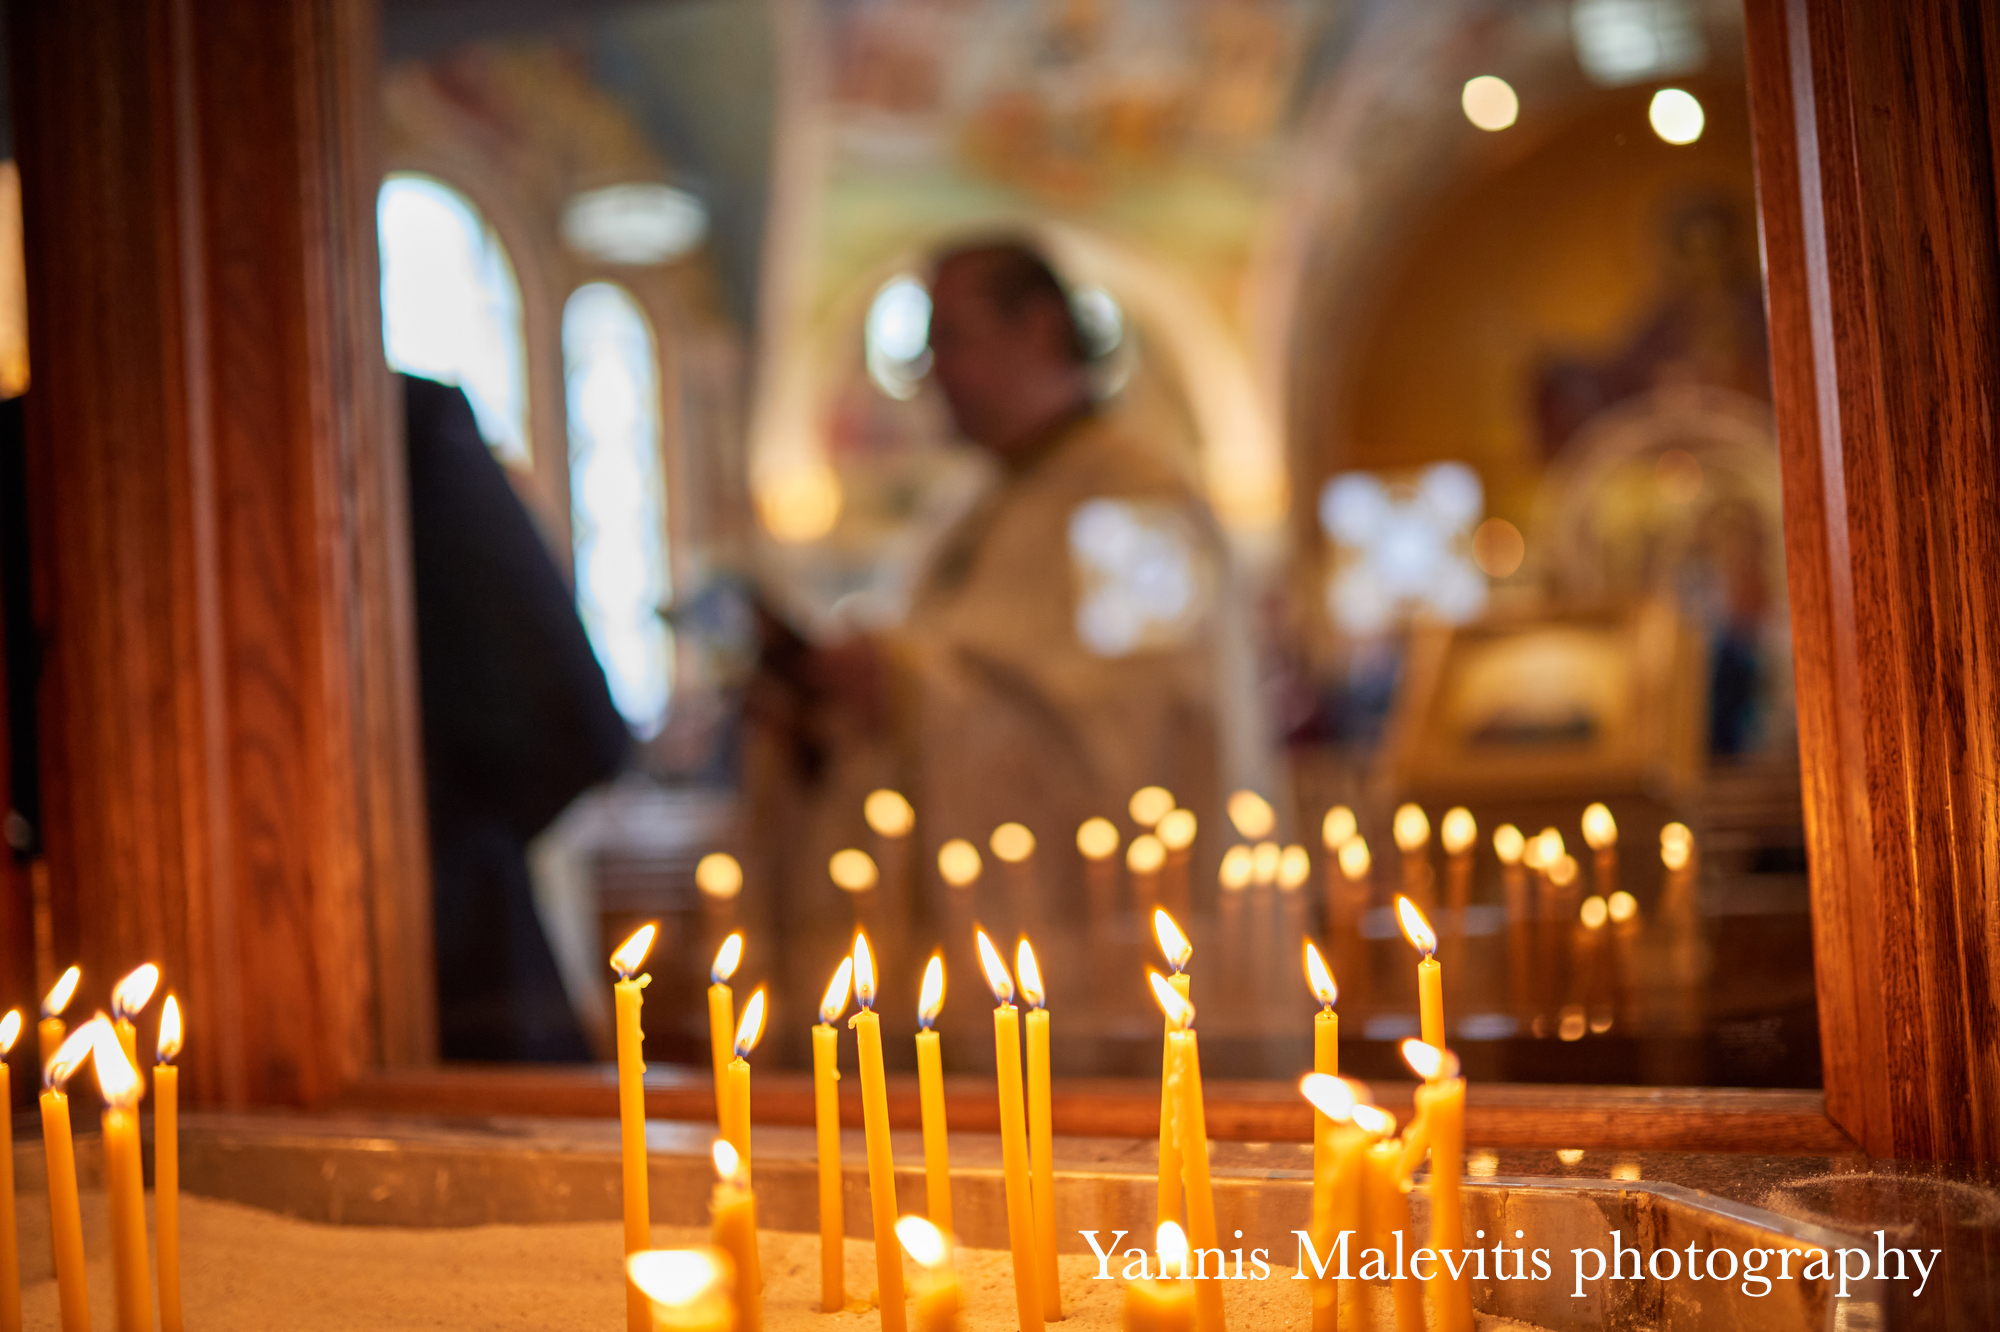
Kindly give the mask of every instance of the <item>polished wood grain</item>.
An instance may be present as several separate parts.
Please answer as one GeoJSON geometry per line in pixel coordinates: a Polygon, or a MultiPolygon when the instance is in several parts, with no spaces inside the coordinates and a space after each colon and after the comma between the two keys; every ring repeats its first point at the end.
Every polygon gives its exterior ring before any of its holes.
{"type": "Polygon", "coordinates": [[[2000,486],[1995,394],[2000,391],[2000,256],[1995,227],[1996,15],[1977,0],[1749,0],[1748,51],[1779,432],[1828,1113],[1872,1155],[1990,1161],[2000,1155],[2000,1009],[1992,967],[2000,931],[2000,486]]]}

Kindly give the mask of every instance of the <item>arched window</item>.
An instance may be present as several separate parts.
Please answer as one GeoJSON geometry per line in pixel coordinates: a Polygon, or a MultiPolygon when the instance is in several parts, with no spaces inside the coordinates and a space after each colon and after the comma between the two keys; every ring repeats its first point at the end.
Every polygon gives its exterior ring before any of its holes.
{"type": "Polygon", "coordinates": [[[621,713],[642,738],[656,734],[664,720],[670,686],[671,632],[658,612],[669,592],[664,493],[659,445],[660,389],[653,335],[635,299],[621,287],[600,282],[582,286],[570,296],[563,314],[562,337],[568,417],[571,518],[578,607],[621,713]]]}
{"type": "Polygon", "coordinates": [[[497,234],[466,195],[432,177],[410,173],[390,174],[378,195],[378,232],[381,258],[384,343],[388,361],[398,371],[460,386],[468,397],[483,436],[501,459],[524,467],[530,460],[527,375],[521,295],[513,267],[497,234]]]}

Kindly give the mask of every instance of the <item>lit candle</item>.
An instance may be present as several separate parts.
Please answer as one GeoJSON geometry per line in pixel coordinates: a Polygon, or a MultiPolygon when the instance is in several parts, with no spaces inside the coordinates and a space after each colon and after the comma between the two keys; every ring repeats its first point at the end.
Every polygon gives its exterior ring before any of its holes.
{"type": "MultiPolygon", "coordinates": [[[[1148,971],[1149,982],[1165,1016],[1174,1029],[1167,1042],[1174,1056],[1171,1082],[1174,1093],[1175,1125],[1180,1147],[1191,1247],[1198,1252],[1220,1251],[1205,1131],[1205,1115],[1196,1038],[1192,1028],[1196,1010],[1183,993],[1157,972],[1148,971]]],[[[1196,1281],[1196,1324],[1200,1332],[1224,1332],[1225,1320],[1221,1278],[1196,1281]]]]}
{"type": "Polygon", "coordinates": [[[1102,930],[1115,913],[1117,902],[1116,854],[1121,843],[1119,831],[1107,818],[1093,817],[1080,824],[1076,838],[1077,848],[1085,863],[1086,901],[1089,918],[1095,928],[1102,930]]]}
{"type": "Polygon", "coordinates": [[[1239,844],[1228,848],[1223,857],[1218,872],[1221,967],[1226,1001],[1232,1012],[1240,1006],[1249,987],[1245,981],[1256,961],[1249,954],[1244,921],[1247,892],[1253,876],[1252,854],[1249,847],[1239,844]]]}
{"type": "Polygon", "coordinates": [[[1392,824],[1393,839],[1401,855],[1403,894],[1425,905],[1433,904],[1432,872],[1429,860],[1430,823],[1423,809],[1412,803],[1405,803],[1395,811],[1392,824]]]}
{"type": "MultiPolygon", "coordinates": [[[[1572,1027],[1575,1015],[1563,1009],[1564,999],[1574,981],[1575,961],[1574,927],[1580,906],[1575,892],[1579,873],[1575,858],[1563,852],[1549,863],[1545,872],[1545,883],[1548,891],[1547,949],[1551,983],[1551,1008],[1561,1011],[1561,1023],[1564,1028],[1572,1027]]],[[[1580,1031],[1567,1036],[1572,1040],[1581,1035],[1580,1031]]]]}
{"type": "Polygon", "coordinates": [[[1304,966],[1310,992],[1321,1005],[1314,1022],[1314,1072],[1333,1077],[1338,1074],[1338,1016],[1334,1007],[1338,999],[1338,986],[1315,944],[1309,940],[1304,943],[1304,966]]]}
{"type": "Polygon", "coordinates": [[[153,997],[160,978],[160,969],[155,963],[145,963],[123,977],[113,987],[111,995],[113,1026],[117,1040],[126,1057],[127,1064],[134,1069],[134,1076],[139,1078],[143,1095],[143,1079],[138,1072],[135,1019],[153,997]]]}
{"type": "Polygon", "coordinates": [[[739,862],[732,856],[723,852],[713,852],[703,856],[696,864],[695,881],[701,896],[707,925],[706,938],[719,939],[736,930],[736,905],[744,883],[743,871],[739,862]]]}
{"type": "Polygon", "coordinates": [[[743,1160],[729,1141],[718,1139],[712,1145],[712,1159],[718,1180],[711,1196],[712,1244],[730,1256],[734,1268],[733,1299],[736,1315],[735,1332],[760,1332],[762,1323],[761,1266],[758,1249],[755,1201],[743,1160]]]}
{"type": "Polygon", "coordinates": [[[1162,904],[1172,911],[1186,912],[1191,909],[1189,867],[1198,826],[1196,817],[1190,810],[1174,809],[1161,819],[1154,832],[1167,853],[1161,876],[1161,890],[1162,904]]]}
{"type": "Polygon", "coordinates": [[[1017,822],[1007,822],[996,827],[989,839],[989,849],[1001,864],[1011,918],[1021,930],[1038,930],[1043,923],[1040,911],[1041,897],[1037,887],[1034,860],[1036,841],[1030,829],[1017,822]]]}
{"type": "Polygon", "coordinates": [[[1177,802],[1171,791],[1156,785],[1149,785],[1136,791],[1128,801],[1128,813],[1133,823],[1143,830],[1153,830],[1167,814],[1176,808],[1177,802]]]}
{"type": "Polygon", "coordinates": [[[1694,838],[1686,825],[1675,822],[1664,826],[1660,832],[1661,859],[1667,873],[1661,901],[1662,916],[1672,922],[1682,915],[1692,919],[1694,838]]]}
{"type": "Polygon", "coordinates": [[[119,1034],[99,1026],[90,1051],[105,1108],[101,1117],[105,1185],[110,1224],[117,1332],[149,1332],[153,1325],[138,1109],[142,1088],[136,1068],[126,1059],[119,1034]]]}
{"type": "Polygon", "coordinates": [[[1275,827],[1275,811],[1268,801],[1256,792],[1245,789],[1232,793],[1224,806],[1229,820],[1243,838],[1253,841],[1268,838],[1275,827]]]}
{"type": "Polygon", "coordinates": [[[1612,943],[1609,984],[1615,1022],[1624,1023],[1630,1015],[1631,1001],[1630,989],[1635,950],[1641,926],[1637,899],[1630,893],[1620,889],[1607,899],[1607,910],[1612,930],[1612,943]]]}
{"type": "MultiPolygon", "coordinates": [[[[1363,1163],[1363,1247],[1379,1247],[1386,1253],[1409,1253],[1419,1247],[1413,1237],[1402,1144],[1390,1138],[1395,1129],[1394,1117],[1374,1107],[1357,1106],[1356,1121],[1381,1134],[1384,1139],[1368,1146],[1363,1163]]],[[[1408,1274],[1407,1264],[1397,1264],[1390,1277],[1397,1332],[1426,1332],[1422,1286],[1408,1274]]]]}
{"type": "Polygon", "coordinates": [[[1363,919],[1372,899],[1372,858],[1365,838],[1356,834],[1343,843],[1337,855],[1343,883],[1339,906],[1328,923],[1338,972],[1346,981],[1348,1014],[1364,1021],[1371,1010],[1372,969],[1367,942],[1362,932],[1363,919]]]}
{"type": "Polygon", "coordinates": [[[1194,1287],[1188,1279],[1189,1267],[1188,1241],[1182,1227],[1173,1221],[1159,1223],[1156,1234],[1156,1249],[1159,1275],[1126,1284],[1122,1332],[1193,1332],[1195,1320],[1194,1287]]]}
{"type": "Polygon", "coordinates": [[[904,1332],[906,1317],[900,1257],[892,1235],[896,1213],[895,1183],[879,1017],[871,1009],[876,996],[876,972],[866,935],[857,933],[853,953],[855,994],[861,1009],[848,1020],[857,1037],[881,1324],[884,1332],[904,1332]]]}
{"type": "Polygon", "coordinates": [[[1304,847],[1296,844],[1285,848],[1280,860],[1277,878],[1279,892],[1281,931],[1279,956],[1296,954],[1304,942],[1306,929],[1304,886],[1311,876],[1310,858],[1304,847]]]}
{"type": "Polygon", "coordinates": [[[952,1261],[951,1245],[946,1231],[922,1217],[904,1216],[896,1222],[896,1237],[921,1270],[913,1289],[915,1312],[915,1332],[959,1332],[960,1288],[952,1261]]]}
{"type": "Polygon", "coordinates": [[[649,1311],[648,1326],[655,1332],[731,1332],[736,1317],[732,1300],[733,1264],[728,1255],[711,1247],[672,1250],[647,1250],[627,1256],[628,1287],[649,1311]]]}
{"type": "Polygon", "coordinates": [[[728,1067],[732,1054],[735,1019],[730,981],[740,964],[744,947],[744,935],[733,931],[721,944],[711,966],[711,984],[708,990],[708,1002],[715,1099],[718,1129],[726,1135],[728,1127],[728,1067]]]}
{"type": "MultiPolygon", "coordinates": [[[[658,927],[647,923],[627,938],[609,959],[618,976],[614,989],[621,1143],[622,1194],[626,1255],[630,1256],[650,1247],[650,1223],[645,1120],[643,1034],[641,1025],[642,991],[650,982],[649,975],[634,975],[649,953],[658,927]]],[[[647,1332],[651,1317],[647,1303],[636,1286],[627,1283],[628,1332],[647,1332]]],[[[718,1079],[718,1096],[723,1085],[718,1079]]]]}
{"type": "Polygon", "coordinates": [[[1013,1003],[1014,987],[1008,968],[982,929],[975,936],[981,964],[996,1001],[994,1023],[999,1109],[1008,1228],[1020,1332],[1038,1332],[1045,1324],[1038,1288],[1038,1266],[1022,1084],[1018,1013],[1013,1003]]]}
{"type": "Polygon", "coordinates": [[[68,1035],[44,1068],[44,1087],[40,1103],[51,1218],[51,1237],[57,1281],[62,1332],[91,1332],[75,1160],[66,1084],[93,1050],[98,1023],[108,1021],[98,1016],[68,1035]]]}
{"type": "Polygon", "coordinates": [[[77,991],[80,980],[80,968],[73,964],[62,975],[44,998],[41,1005],[41,1020],[38,1027],[40,1064],[46,1065],[64,1041],[66,1027],[61,1016],[77,991]]]}
{"type": "Polygon", "coordinates": [[[0,1331],[19,1332],[21,1324],[20,1276],[18,1251],[11,1099],[11,1070],[6,1061],[21,1032],[23,1023],[19,1010],[10,1010],[0,1021],[0,1331]]]}
{"type": "MultiPolygon", "coordinates": [[[[1328,1258],[1342,1231],[1360,1231],[1362,1216],[1362,1157],[1374,1136],[1355,1123],[1360,1100],[1369,1094],[1362,1084],[1316,1072],[1302,1077],[1299,1090],[1315,1111],[1315,1157],[1309,1235],[1317,1260],[1328,1258]]],[[[1313,1332],[1332,1332],[1344,1322],[1353,1327],[1368,1324],[1366,1293],[1358,1280],[1321,1279],[1309,1272],[1313,1332]]]]}
{"type": "Polygon", "coordinates": [[[844,1307],[844,1233],[837,1060],[837,1022],[846,1008],[850,991],[853,959],[844,957],[825,991],[813,1035],[823,1312],[836,1312],[844,1307]]]}
{"type": "MultiPolygon", "coordinates": [[[[1170,1015],[1164,1023],[1157,1222],[1180,1220],[1183,1171],[1180,1142],[1175,1129],[1176,1102],[1172,1082],[1174,1067],[1174,1023],[1170,1015]]],[[[1190,996],[1191,982],[1185,970],[1192,953],[1191,943],[1166,911],[1156,910],[1153,917],[1155,935],[1163,955],[1172,970],[1170,985],[1185,1000],[1190,996]]]]}
{"type": "Polygon", "coordinates": [[[915,821],[914,809],[902,793],[884,788],[870,792],[863,804],[864,819],[876,837],[876,856],[880,869],[881,880],[893,912],[905,911],[910,900],[911,838],[915,821]]]}
{"type": "Polygon", "coordinates": [[[1031,1153],[1032,1190],[1037,1248],[1039,1257],[1038,1282],[1046,1322],[1064,1319],[1060,1294],[1054,1195],[1050,1056],[1050,1016],[1046,1006],[1046,994],[1036,957],[1028,939],[1022,938],[1018,944],[1016,970],[1022,995],[1030,1010],[1026,1015],[1028,1128],[1031,1153]]]}
{"type": "Polygon", "coordinates": [[[1453,933],[1463,934],[1463,914],[1470,897],[1473,866],[1473,851],[1477,838],[1477,824],[1470,811],[1462,807],[1454,807],[1443,816],[1439,831],[1440,843],[1448,858],[1447,904],[1453,933]]]}
{"type": "MultiPolygon", "coordinates": [[[[1465,1086],[1456,1057],[1440,1046],[1406,1039],[1400,1047],[1406,1062],[1425,1082],[1416,1089],[1415,1103],[1429,1140],[1431,1214],[1430,1247],[1441,1253],[1461,1251],[1464,1244],[1463,1194],[1465,1086]]],[[[1467,1284],[1440,1261],[1428,1286],[1437,1332],[1473,1332],[1474,1322],[1467,1284]]]]}
{"type": "Polygon", "coordinates": [[[836,852],[830,857],[828,869],[829,877],[851,902],[854,927],[859,930],[879,934],[881,924],[877,891],[880,875],[875,861],[864,851],[848,848],[836,852]]]}
{"type": "Polygon", "coordinates": [[[979,914],[976,909],[977,887],[983,872],[983,863],[976,847],[965,839],[952,839],[940,847],[937,857],[939,874],[945,885],[945,939],[962,941],[973,933],[979,914]]]}
{"type": "Polygon", "coordinates": [[[178,1250],[178,1068],[173,1062],[181,1050],[183,1034],[180,1010],[176,997],[170,992],[164,1000],[157,1040],[154,1088],[155,1185],[155,1220],[160,1314],[163,1332],[182,1332],[183,1318],[178,1250]]]}
{"type": "Polygon", "coordinates": [[[1529,894],[1527,871],[1523,863],[1527,842],[1520,830],[1512,824],[1503,824],[1494,831],[1492,842],[1496,857],[1502,865],[1503,899],[1508,931],[1510,996],[1517,1021],[1525,1025],[1533,1019],[1533,907],[1529,894]]]}
{"type": "Polygon", "coordinates": [[[1417,972],[1420,1004],[1420,1026],[1423,1037],[1429,1043],[1442,1048],[1445,1041],[1445,1022],[1443,1009],[1441,967],[1435,956],[1437,941],[1436,935],[1420,910],[1407,896],[1399,896],[1396,904],[1401,927],[1407,939],[1420,956],[1417,972]]]}
{"type": "Polygon", "coordinates": [[[749,1055],[761,1037],[766,1005],[766,992],[760,986],[746,1005],[733,1042],[734,1057],[728,1069],[729,1115],[724,1137],[736,1149],[745,1178],[749,1176],[751,1165],[750,1129],[751,1119],[749,1055]]]}
{"type": "Polygon", "coordinates": [[[1607,899],[1618,890],[1617,850],[1618,832],[1614,816],[1603,803],[1594,803],[1585,808],[1581,823],[1584,840],[1595,854],[1595,886],[1597,894],[1607,899]]]}
{"type": "Polygon", "coordinates": [[[942,955],[933,954],[922,977],[918,1014],[920,1026],[916,1041],[929,1220],[948,1235],[953,1229],[947,1127],[941,1070],[940,1038],[933,1026],[941,1010],[945,992],[945,973],[942,955]]]}
{"type": "Polygon", "coordinates": [[[1135,910],[1143,916],[1158,908],[1160,875],[1166,860],[1166,849],[1157,836],[1145,832],[1132,840],[1127,850],[1126,862],[1135,910]]]}

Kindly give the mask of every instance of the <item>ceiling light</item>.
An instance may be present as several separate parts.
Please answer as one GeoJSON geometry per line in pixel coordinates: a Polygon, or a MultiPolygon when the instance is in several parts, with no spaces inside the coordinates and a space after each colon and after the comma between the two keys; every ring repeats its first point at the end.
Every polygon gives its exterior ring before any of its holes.
{"type": "Polygon", "coordinates": [[[707,209],[701,200],[686,191],[656,183],[627,183],[600,188],[575,195],[563,207],[560,226],[563,241],[570,249],[583,257],[610,264],[637,266],[660,264],[691,252],[704,241],[708,224],[707,209]]]}
{"type": "Polygon", "coordinates": [[[1677,145],[1691,144],[1700,138],[1705,126],[1705,114],[1699,101],[1689,93],[1679,88],[1665,88],[1656,92],[1651,101],[1648,114],[1651,125],[1656,134],[1667,143],[1677,145]]]}

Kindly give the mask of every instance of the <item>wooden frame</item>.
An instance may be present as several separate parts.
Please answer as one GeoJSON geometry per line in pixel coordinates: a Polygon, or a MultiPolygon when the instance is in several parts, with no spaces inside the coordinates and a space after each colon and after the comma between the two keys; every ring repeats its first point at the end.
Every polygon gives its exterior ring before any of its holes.
{"type": "MultiPolygon", "coordinates": [[[[396,456],[376,327],[369,121],[377,84],[368,0],[14,0],[10,15],[36,351],[29,421],[41,622],[48,636],[45,785],[57,944],[97,976],[145,954],[187,979],[195,1095],[212,1102],[333,1104],[400,1111],[610,1113],[612,1091],[598,1071],[427,1069],[429,943],[407,607],[396,456]]],[[[1825,1152],[1992,1160],[2000,1151],[2000,1022],[1989,958],[2000,929],[2000,543],[1993,385],[2000,384],[2000,261],[1993,147],[2000,32],[1976,0],[1749,0],[1749,56],[1780,430],[1827,1091],[1815,1093],[1477,1088],[1472,1135],[1488,1143],[1825,1152]]],[[[1158,1098],[1115,1086],[1072,1084],[1057,1114],[1065,1132],[1152,1132],[1158,1098]]],[[[1267,1089],[1215,1087],[1210,1115],[1216,1133],[1293,1138],[1304,1132],[1301,1107],[1267,1089]]],[[[712,1110],[701,1077],[668,1071],[648,1093],[658,1113],[699,1118],[712,1110]]],[[[803,1118],[803,1083],[760,1078],[759,1117],[803,1118]]],[[[954,1106],[954,1123],[979,1128],[991,1104],[975,1094],[954,1106]]]]}

